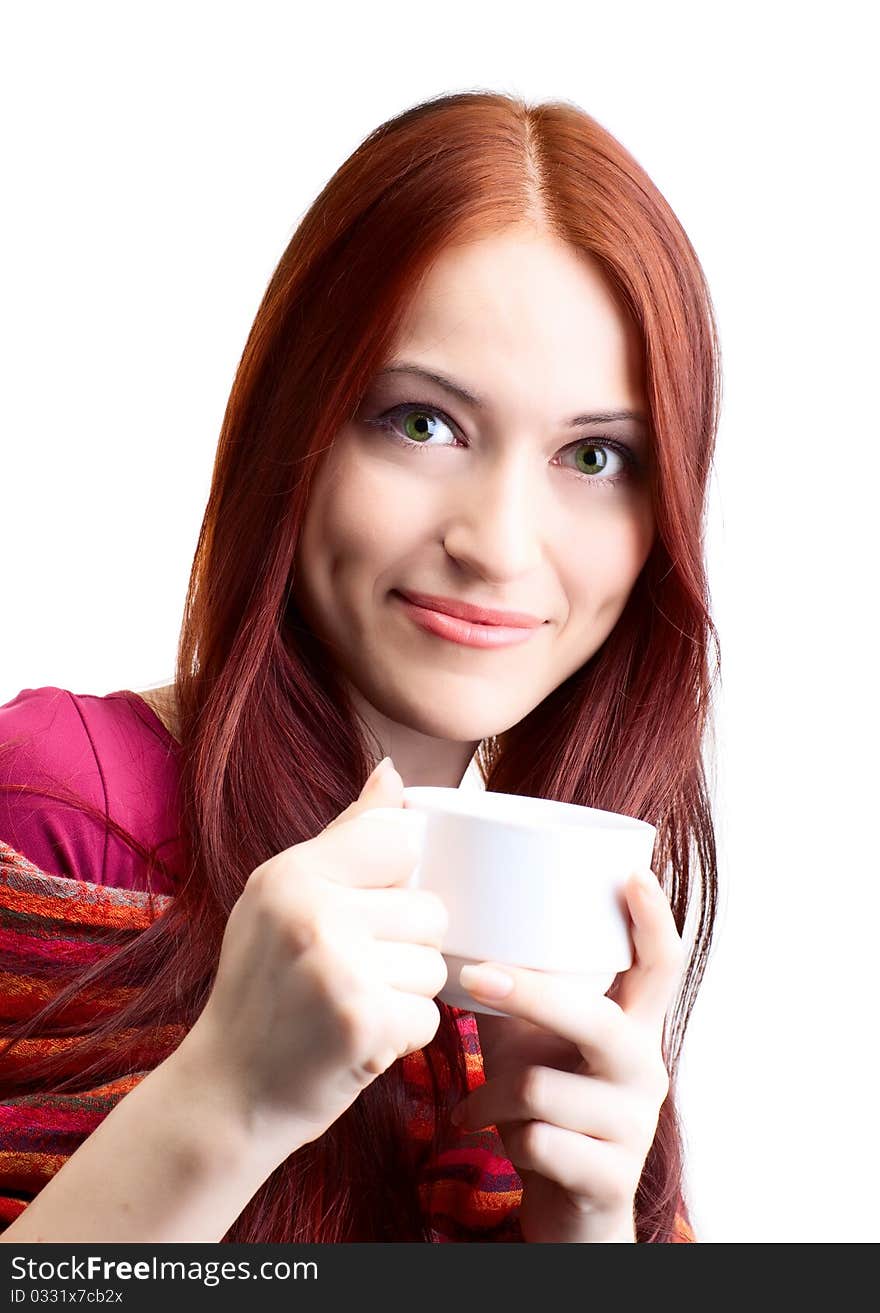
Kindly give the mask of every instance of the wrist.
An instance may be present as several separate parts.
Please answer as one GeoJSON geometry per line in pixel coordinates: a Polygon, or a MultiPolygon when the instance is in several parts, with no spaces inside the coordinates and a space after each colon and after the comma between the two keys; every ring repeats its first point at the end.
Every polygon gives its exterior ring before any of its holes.
{"type": "Polygon", "coordinates": [[[586,1243],[637,1243],[636,1229],[634,1215],[631,1213],[606,1217],[595,1215],[588,1226],[587,1232],[583,1238],[586,1243]]]}
{"type": "Polygon", "coordinates": [[[168,1068],[167,1076],[178,1099],[196,1111],[194,1120],[198,1122],[198,1138],[212,1162],[221,1156],[228,1170],[254,1173],[262,1181],[305,1142],[290,1126],[269,1128],[266,1121],[252,1105],[245,1090],[234,1078],[234,1073],[215,1056],[216,1051],[204,1030],[194,1026],[179,1046],[163,1065],[168,1068]]]}

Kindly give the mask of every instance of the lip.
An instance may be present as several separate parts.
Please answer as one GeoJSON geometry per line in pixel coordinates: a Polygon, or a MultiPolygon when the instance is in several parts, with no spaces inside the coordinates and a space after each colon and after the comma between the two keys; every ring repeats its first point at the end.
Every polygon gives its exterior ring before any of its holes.
{"type": "Polygon", "coordinates": [[[419,607],[423,608],[475,624],[486,626],[497,626],[522,629],[530,629],[540,626],[543,622],[539,617],[526,613],[500,610],[481,607],[451,598],[414,592],[409,590],[395,590],[399,595],[419,607]]]}
{"type": "Polygon", "coordinates": [[[527,641],[541,628],[541,622],[535,622],[531,616],[529,626],[516,626],[478,623],[420,605],[410,600],[411,595],[395,590],[394,595],[411,620],[421,628],[435,636],[466,646],[478,648],[489,648],[504,647],[527,641]]]}

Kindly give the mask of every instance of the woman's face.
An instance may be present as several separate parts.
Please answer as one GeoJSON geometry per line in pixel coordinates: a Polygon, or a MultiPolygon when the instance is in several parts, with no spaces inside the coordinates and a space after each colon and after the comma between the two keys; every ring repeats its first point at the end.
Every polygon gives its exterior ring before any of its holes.
{"type": "MultiPolygon", "coordinates": [[[[650,450],[638,335],[619,307],[595,261],[528,227],[445,250],[419,288],[385,368],[372,382],[357,414],[340,431],[315,481],[297,554],[294,594],[311,627],[329,644],[386,751],[398,752],[395,743],[458,744],[463,769],[478,741],[515,725],[594,654],[614,627],[650,551],[655,531],[647,472],[650,450]],[[489,608],[529,613],[540,621],[524,641],[489,647],[467,645],[422,627],[398,590],[449,598],[489,608]],[[417,370],[445,376],[447,387],[417,370]]],[[[431,774],[411,769],[408,784],[431,774]]]]}

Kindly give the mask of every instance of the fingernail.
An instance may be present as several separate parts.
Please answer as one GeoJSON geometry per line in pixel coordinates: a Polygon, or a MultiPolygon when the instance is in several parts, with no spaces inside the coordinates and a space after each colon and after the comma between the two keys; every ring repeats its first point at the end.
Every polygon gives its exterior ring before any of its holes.
{"type": "Polygon", "coordinates": [[[390,756],[384,756],[375,767],[370,776],[368,782],[387,777],[394,768],[392,760],[390,756]]]}
{"type": "Polygon", "coordinates": [[[469,965],[461,967],[459,979],[460,985],[475,995],[490,999],[502,998],[512,991],[514,982],[511,976],[494,967],[481,965],[469,965]]]}

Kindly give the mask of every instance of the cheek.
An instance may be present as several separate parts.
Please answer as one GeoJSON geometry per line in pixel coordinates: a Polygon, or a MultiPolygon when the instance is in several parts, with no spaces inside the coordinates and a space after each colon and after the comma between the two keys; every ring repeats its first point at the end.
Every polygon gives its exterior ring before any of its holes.
{"type": "Polygon", "coordinates": [[[572,550],[568,553],[565,575],[567,592],[573,610],[578,609],[581,615],[600,619],[612,614],[614,619],[620,614],[650,552],[655,532],[653,514],[645,504],[632,507],[630,513],[595,517],[581,535],[569,537],[572,550]]]}
{"type": "Polygon", "coordinates": [[[401,552],[414,542],[419,526],[425,527],[424,509],[413,495],[413,481],[398,476],[390,464],[359,457],[356,445],[342,444],[333,465],[313,489],[305,525],[303,555],[306,566],[318,564],[321,573],[331,578],[367,563],[381,569],[384,563],[393,564],[401,552]]]}

